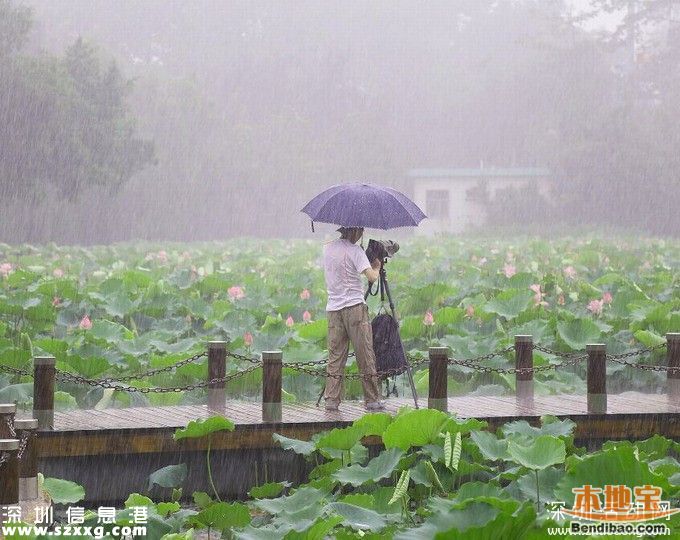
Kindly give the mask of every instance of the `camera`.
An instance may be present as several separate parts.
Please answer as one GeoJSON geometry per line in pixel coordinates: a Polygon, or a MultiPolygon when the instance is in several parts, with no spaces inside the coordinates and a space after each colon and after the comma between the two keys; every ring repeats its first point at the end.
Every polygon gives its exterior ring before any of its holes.
{"type": "Polygon", "coordinates": [[[369,261],[372,261],[377,258],[382,261],[386,258],[391,257],[399,250],[399,246],[397,242],[390,240],[378,240],[370,239],[366,250],[366,254],[369,261]]]}

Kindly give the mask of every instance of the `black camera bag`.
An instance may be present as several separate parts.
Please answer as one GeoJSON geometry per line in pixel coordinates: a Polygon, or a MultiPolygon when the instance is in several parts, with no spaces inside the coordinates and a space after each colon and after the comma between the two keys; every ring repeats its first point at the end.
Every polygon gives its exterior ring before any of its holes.
{"type": "Polygon", "coordinates": [[[408,366],[402,342],[399,333],[399,327],[397,322],[390,314],[384,313],[376,316],[372,322],[373,346],[376,359],[376,369],[381,380],[398,375],[406,371],[408,366]],[[388,371],[389,369],[390,373],[385,375],[380,375],[380,372],[388,371]]]}

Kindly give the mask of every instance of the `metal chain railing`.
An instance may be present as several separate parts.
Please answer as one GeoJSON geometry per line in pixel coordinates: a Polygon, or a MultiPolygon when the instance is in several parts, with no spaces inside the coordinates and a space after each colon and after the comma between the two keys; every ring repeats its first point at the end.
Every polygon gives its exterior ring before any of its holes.
{"type": "Polygon", "coordinates": [[[29,440],[37,438],[37,433],[34,431],[27,431],[23,433],[20,443],[17,456],[19,460],[21,460],[26,449],[28,445],[29,440]]]}
{"type": "Polygon", "coordinates": [[[179,387],[144,387],[124,386],[107,381],[88,379],[81,376],[69,374],[62,372],[55,375],[57,380],[79,384],[86,384],[91,386],[117,390],[123,392],[136,392],[144,394],[149,393],[166,393],[188,391],[209,386],[212,384],[223,382],[228,382],[252,372],[261,367],[261,365],[253,365],[252,367],[226,375],[225,377],[219,377],[204,381],[179,387]]]}
{"type": "MultiPolygon", "coordinates": [[[[118,391],[148,393],[180,392],[205,387],[217,382],[227,382],[263,367],[260,359],[227,350],[227,356],[251,364],[250,368],[222,377],[183,386],[165,388],[157,387],[141,388],[116,384],[171,371],[183,366],[197,361],[206,356],[206,352],[198,353],[191,357],[161,368],[157,368],[133,375],[100,379],[91,379],[60,370],[55,370],[55,378],[61,381],[113,389],[118,391]]],[[[479,363],[493,358],[503,356],[514,351],[515,347],[511,346],[480,356],[463,359],[448,358],[448,365],[464,367],[485,373],[512,374],[520,374],[553,370],[578,364],[588,356],[581,351],[565,353],[532,343],[532,349],[565,359],[563,362],[534,367],[519,368],[511,367],[507,368],[484,366],[479,363]]],[[[309,361],[285,362],[283,367],[311,375],[356,380],[376,376],[358,373],[344,374],[329,374],[320,366],[327,366],[327,359],[309,361]]],[[[640,349],[617,355],[606,355],[607,359],[617,363],[642,370],[662,372],[674,372],[680,369],[672,367],[637,364],[625,361],[625,359],[656,351],[667,346],[665,342],[650,348],[640,349]]],[[[404,373],[404,366],[376,372],[377,376],[384,378],[404,373]]],[[[0,364],[0,371],[25,376],[33,376],[28,371],[0,364]]],[[[416,368],[427,362],[428,358],[421,358],[406,354],[411,369],[416,368]]],[[[355,352],[350,352],[347,357],[356,356],[355,352]]]]}
{"type": "Polygon", "coordinates": [[[564,352],[556,351],[552,349],[538,345],[534,344],[532,349],[542,352],[555,356],[565,358],[572,358],[576,356],[582,355],[584,351],[578,351],[566,353],[564,352]]]}
{"type": "Polygon", "coordinates": [[[659,365],[638,364],[626,361],[625,358],[629,358],[653,352],[666,347],[666,343],[662,343],[649,348],[640,349],[616,355],[606,355],[606,358],[618,364],[623,365],[644,371],[665,372],[680,372],[680,367],[675,367],[659,365]]]}
{"type": "MultiPolygon", "coordinates": [[[[206,351],[198,353],[191,357],[177,362],[174,364],[160,368],[155,368],[143,373],[132,375],[117,377],[109,377],[99,380],[109,382],[113,381],[118,382],[122,382],[129,381],[162,373],[169,372],[182,366],[187,365],[207,356],[206,351]]],[[[55,370],[59,373],[66,373],[60,370],[55,370]]]]}
{"type": "Polygon", "coordinates": [[[10,457],[10,453],[8,452],[3,452],[0,456],[0,469],[9,458],[10,457]]]}
{"type": "Polygon", "coordinates": [[[13,418],[9,417],[6,417],[6,424],[8,428],[11,438],[15,438],[16,437],[16,433],[14,425],[14,421],[13,418]]]}
{"type": "Polygon", "coordinates": [[[30,376],[34,375],[32,373],[25,370],[15,368],[5,365],[1,365],[0,363],[0,372],[10,373],[12,374],[24,376],[30,376]]]}
{"type": "Polygon", "coordinates": [[[512,374],[521,374],[542,372],[575,365],[579,363],[588,357],[588,354],[574,357],[569,360],[556,364],[548,364],[540,366],[521,368],[507,368],[483,366],[464,360],[457,360],[451,357],[448,361],[448,365],[462,366],[485,373],[512,374]]]}
{"type": "MultiPolygon", "coordinates": [[[[340,379],[343,378],[347,380],[367,380],[377,376],[382,379],[401,374],[406,371],[406,366],[376,371],[375,374],[350,373],[348,374],[330,374],[323,370],[313,369],[307,366],[316,365],[320,364],[317,362],[300,362],[298,363],[284,364],[284,366],[309,375],[319,377],[327,377],[340,379]]],[[[408,363],[412,369],[418,367],[428,361],[425,357],[408,363]]]]}

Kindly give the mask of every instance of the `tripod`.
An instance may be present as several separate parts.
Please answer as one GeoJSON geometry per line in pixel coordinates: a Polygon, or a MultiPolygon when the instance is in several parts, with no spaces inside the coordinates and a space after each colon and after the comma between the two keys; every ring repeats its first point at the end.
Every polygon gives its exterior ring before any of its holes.
{"type": "MultiPolygon", "coordinates": [[[[381,262],[379,273],[378,287],[374,293],[372,293],[372,284],[369,284],[364,296],[365,301],[369,295],[377,295],[380,291],[381,298],[381,302],[384,302],[385,294],[387,295],[388,301],[392,316],[398,327],[398,321],[393,300],[391,295],[387,278],[385,266],[387,262],[387,258],[384,258],[381,262]]],[[[419,409],[416,390],[412,375],[411,367],[406,360],[406,363],[404,369],[408,376],[409,381],[416,409],[419,409]]],[[[316,404],[318,407],[325,391],[325,386],[323,387],[316,404]]],[[[388,387],[388,398],[389,396],[389,385],[388,387]]]]}

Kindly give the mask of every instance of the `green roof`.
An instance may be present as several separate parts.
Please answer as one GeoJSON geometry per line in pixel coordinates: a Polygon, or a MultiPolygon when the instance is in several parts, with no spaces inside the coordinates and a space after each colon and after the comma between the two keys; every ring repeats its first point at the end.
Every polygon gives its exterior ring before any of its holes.
{"type": "Polygon", "coordinates": [[[442,168],[424,169],[413,169],[408,172],[408,177],[419,178],[436,178],[459,177],[523,177],[532,176],[537,177],[550,175],[550,170],[546,168],[532,168],[528,167],[522,168],[502,168],[486,167],[484,168],[466,168],[446,169],[442,168]]]}

